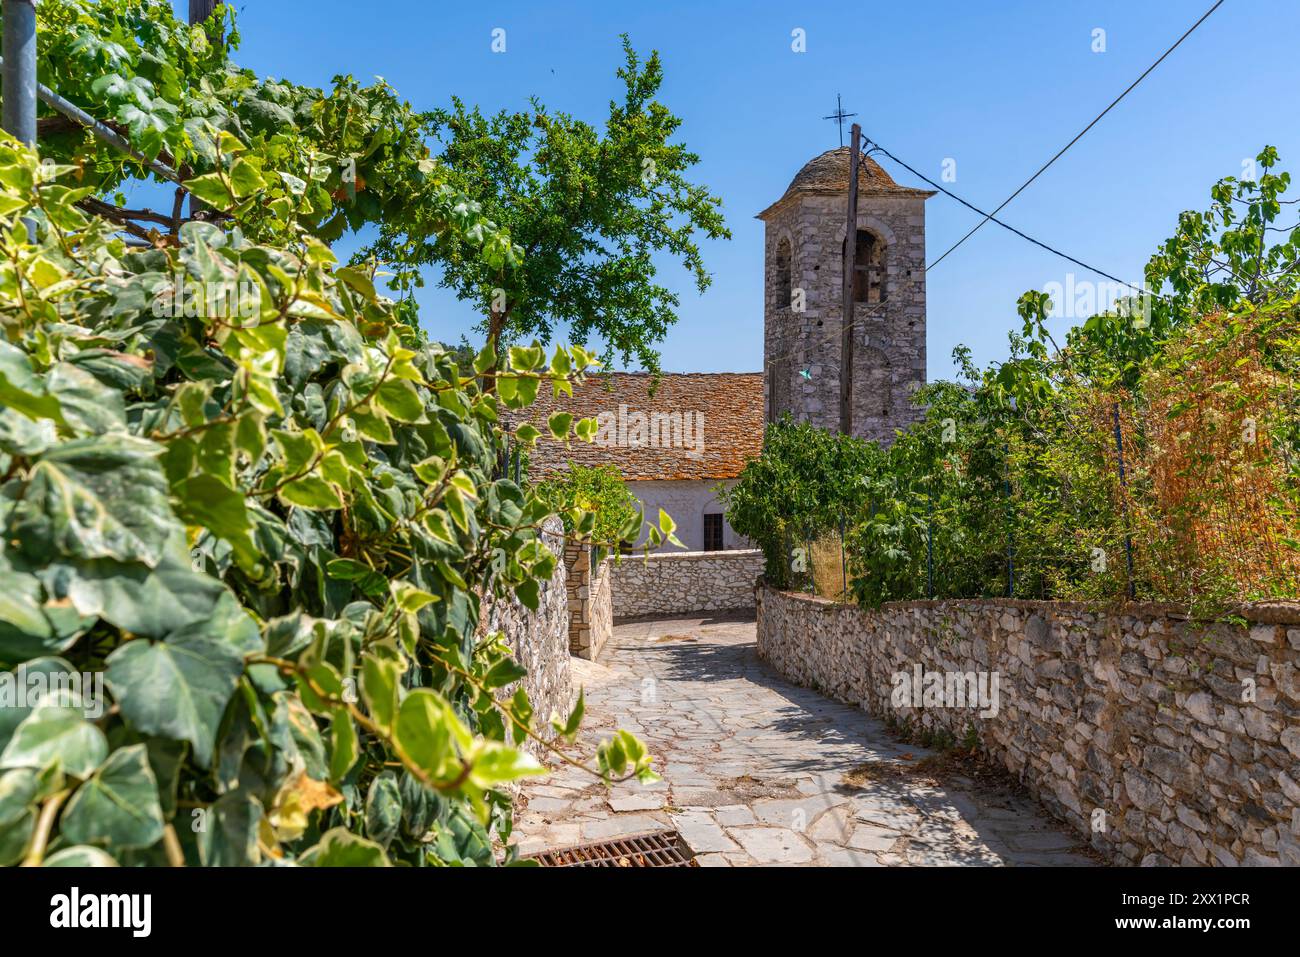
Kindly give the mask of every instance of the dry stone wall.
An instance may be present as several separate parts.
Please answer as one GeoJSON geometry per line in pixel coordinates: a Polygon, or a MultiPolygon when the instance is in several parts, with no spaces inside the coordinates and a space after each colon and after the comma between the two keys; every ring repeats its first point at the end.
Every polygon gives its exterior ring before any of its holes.
{"type": "Polygon", "coordinates": [[[566,582],[569,617],[569,648],[572,655],[589,660],[594,660],[612,633],[611,580],[608,562],[599,563],[593,570],[591,559],[591,549],[584,545],[569,543],[564,546],[564,561],[567,571],[566,582]]]}
{"type": "Polygon", "coordinates": [[[619,619],[650,616],[666,616],[699,612],[742,611],[755,608],[754,585],[763,568],[762,552],[754,549],[699,552],[653,553],[647,556],[624,556],[619,564],[608,558],[613,586],[613,614],[619,619]]]}
{"type": "MultiPolygon", "coordinates": [[[[480,625],[484,634],[502,630],[519,664],[528,671],[522,681],[536,714],[543,719],[537,723],[539,733],[549,733],[545,719],[553,712],[567,715],[572,695],[569,647],[569,616],[564,565],[559,562],[551,578],[540,585],[538,611],[531,611],[512,595],[505,598],[489,598],[481,603],[480,625]]],[[[563,556],[563,530],[558,519],[551,519],[543,528],[543,540],[556,556],[563,556]]],[[[500,692],[503,699],[512,696],[519,685],[511,685],[500,692]]],[[[539,746],[530,740],[526,747],[536,754],[539,746]]]]}
{"type": "Polygon", "coordinates": [[[763,587],[758,592],[758,651],[783,676],[885,718],[961,741],[969,734],[1057,814],[1085,834],[1093,846],[1119,864],[1300,865],[1300,605],[1255,605],[1241,610],[1246,625],[1195,625],[1168,606],[1131,605],[1109,610],[1080,604],[1015,601],[946,601],[893,603],[872,611],[763,587]]]}

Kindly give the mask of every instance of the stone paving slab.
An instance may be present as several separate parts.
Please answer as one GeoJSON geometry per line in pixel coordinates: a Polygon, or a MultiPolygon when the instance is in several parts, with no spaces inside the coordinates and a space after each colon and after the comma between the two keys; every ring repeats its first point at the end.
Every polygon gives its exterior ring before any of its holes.
{"type": "Polygon", "coordinates": [[[903,769],[933,752],[897,741],[878,719],[775,677],[757,658],[754,622],[698,617],[617,625],[598,662],[573,661],[574,684],[585,686],[587,718],[572,756],[589,758],[597,742],[619,727],[635,731],[651,750],[664,781],[647,789],[631,781],[608,789],[578,769],[559,763],[552,775],[527,782],[522,789],[513,838],[523,853],[671,827],[677,827],[703,866],[1094,865],[1079,839],[1024,795],[989,787],[936,786],[895,774],[845,775],[875,762],[903,769]]]}

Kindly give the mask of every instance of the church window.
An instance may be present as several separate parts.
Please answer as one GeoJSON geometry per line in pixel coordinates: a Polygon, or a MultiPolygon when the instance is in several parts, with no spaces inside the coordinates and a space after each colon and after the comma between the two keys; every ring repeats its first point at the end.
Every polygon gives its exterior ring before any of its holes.
{"type": "Polygon", "coordinates": [[[778,243],[774,259],[775,277],[775,304],[777,308],[786,308],[790,306],[792,291],[791,268],[791,247],[788,239],[783,238],[778,243]]]}
{"type": "Polygon", "coordinates": [[[704,525],[704,536],[703,551],[718,551],[723,550],[723,515],[719,513],[707,513],[703,515],[704,525]]]}
{"type": "Polygon", "coordinates": [[[885,280],[884,243],[869,231],[859,229],[856,234],[854,265],[854,278],[853,301],[861,303],[880,303],[886,300],[885,280]]]}

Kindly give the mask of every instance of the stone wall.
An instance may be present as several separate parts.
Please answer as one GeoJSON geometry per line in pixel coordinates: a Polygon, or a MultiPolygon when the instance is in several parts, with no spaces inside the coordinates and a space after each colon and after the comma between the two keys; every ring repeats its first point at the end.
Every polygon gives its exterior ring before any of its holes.
{"type": "MultiPolygon", "coordinates": [[[[765,312],[764,367],[769,376],[765,407],[769,422],[789,411],[795,419],[838,432],[839,416],[843,257],[847,193],[796,195],[765,213],[765,312]],[[805,291],[804,309],[798,312],[784,295],[776,251],[783,241],[790,243],[792,287],[805,291]]],[[[872,440],[892,442],[894,430],[908,427],[920,414],[910,401],[914,390],[926,381],[925,194],[899,195],[862,193],[859,197],[858,229],[870,232],[884,247],[886,302],[877,304],[855,303],[852,385],[852,434],[872,440]]]]}
{"type": "MultiPolygon", "coordinates": [[[[553,712],[567,715],[572,695],[569,648],[569,620],[565,568],[559,562],[550,580],[540,584],[538,611],[532,612],[512,595],[502,599],[490,598],[481,603],[480,629],[484,634],[502,630],[519,664],[527,670],[527,675],[522,681],[536,714],[544,720],[537,722],[537,730],[545,736],[550,733],[546,718],[553,712]]],[[[543,528],[543,540],[558,557],[563,553],[563,529],[558,519],[552,518],[543,528]]],[[[500,690],[502,699],[513,696],[518,684],[500,690]]],[[[525,747],[536,754],[540,746],[530,740],[525,747]]]]}
{"type": "Polygon", "coordinates": [[[1259,604],[1240,611],[1247,624],[1195,626],[1168,606],[1130,605],[1108,610],[1086,605],[1005,600],[893,603],[872,611],[763,587],[758,592],[758,653],[787,678],[882,717],[963,740],[972,728],[982,748],[1019,778],[1047,806],[1086,835],[1093,846],[1117,863],[1201,865],[1300,865],[1300,606],[1259,604]],[[997,678],[997,693],[964,708],[958,700],[926,697],[939,671],[952,693],[997,678]]]}
{"type": "Polygon", "coordinates": [[[566,568],[567,605],[569,616],[569,650],[572,655],[589,660],[594,660],[612,633],[611,578],[607,562],[602,562],[593,570],[591,560],[591,549],[582,545],[569,543],[564,545],[564,564],[566,568]]]}
{"type": "Polygon", "coordinates": [[[754,585],[763,568],[762,552],[754,549],[699,552],[657,553],[646,556],[624,556],[619,564],[613,564],[614,559],[607,559],[606,564],[612,567],[614,615],[619,619],[648,616],[666,616],[696,612],[741,611],[755,608],[754,585]]]}

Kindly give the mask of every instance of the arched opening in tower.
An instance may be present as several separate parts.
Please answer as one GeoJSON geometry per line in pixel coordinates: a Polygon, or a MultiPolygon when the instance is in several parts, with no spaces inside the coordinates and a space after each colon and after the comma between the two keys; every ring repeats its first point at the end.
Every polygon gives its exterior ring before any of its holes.
{"type": "Polygon", "coordinates": [[[775,303],[777,308],[788,308],[791,304],[792,289],[791,268],[791,246],[788,238],[782,238],[778,243],[774,259],[775,283],[775,303]]]}
{"type": "Polygon", "coordinates": [[[854,278],[853,299],[854,303],[879,303],[885,301],[887,293],[885,282],[885,243],[869,230],[859,229],[856,234],[854,265],[854,278]]]}

